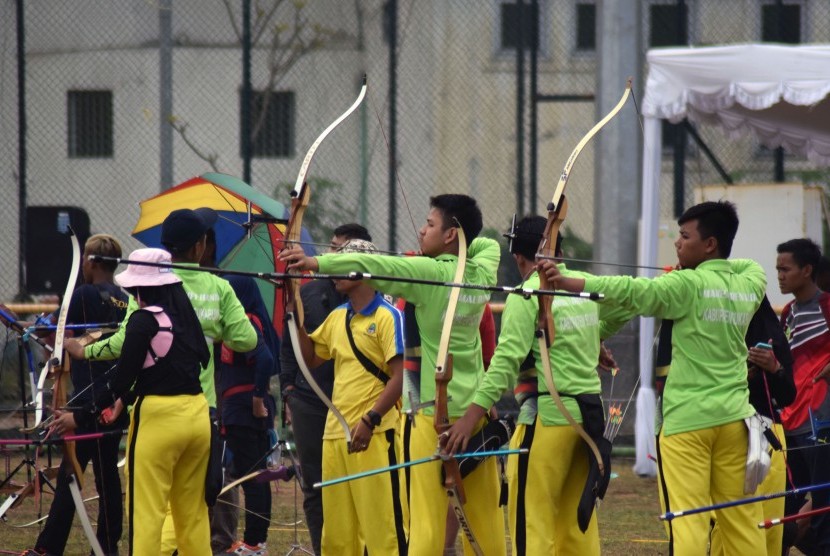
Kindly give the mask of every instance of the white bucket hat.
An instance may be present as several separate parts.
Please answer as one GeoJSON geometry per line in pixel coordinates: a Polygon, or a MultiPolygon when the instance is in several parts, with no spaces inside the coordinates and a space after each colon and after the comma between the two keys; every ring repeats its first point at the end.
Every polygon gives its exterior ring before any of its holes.
{"type": "MultiPolygon", "coordinates": [[[[159,267],[137,264],[129,264],[126,270],[114,276],[116,282],[124,288],[162,286],[181,282],[181,279],[176,276],[169,267],[159,267]]],[[[156,248],[144,248],[133,251],[129,256],[129,260],[139,262],[171,264],[171,256],[169,252],[156,248]]]]}

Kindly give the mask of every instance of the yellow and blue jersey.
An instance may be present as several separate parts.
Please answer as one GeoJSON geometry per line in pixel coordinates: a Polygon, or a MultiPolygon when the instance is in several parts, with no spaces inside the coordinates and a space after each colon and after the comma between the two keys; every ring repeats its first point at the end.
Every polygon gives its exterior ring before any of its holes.
{"type": "MultiPolygon", "coordinates": [[[[346,329],[347,322],[351,329],[355,344],[362,353],[384,373],[390,375],[389,361],[404,354],[403,318],[401,312],[377,292],[372,301],[359,312],[355,312],[349,302],[337,307],[311,335],[317,355],[324,359],[334,359],[335,367],[332,400],[351,427],[369,410],[385,388],[385,383],[368,371],[358,359],[351,346],[346,329]]],[[[344,432],[333,415],[329,414],[323,439],[344,438],[344,432]]],[[[384,415],[380,426],[375,429],[375,433],[386,431],[397,426],[399,418],[398,410],[393,410],[384,415]]]]}

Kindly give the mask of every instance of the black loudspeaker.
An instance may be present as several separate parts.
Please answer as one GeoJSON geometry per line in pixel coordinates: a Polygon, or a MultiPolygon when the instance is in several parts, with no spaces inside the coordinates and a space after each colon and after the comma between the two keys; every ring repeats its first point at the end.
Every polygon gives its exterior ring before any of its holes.
{"type": "Polygon", "coordinates": [[[71,270],[72,256],[71,242],[67,233],[67,226],[71,226],[78,238],[81,249],[90,235],[90,222],[88,214],[82,208],[70,206],[28,206],[27,211],[25,260],[26,272],[26,291],[31,294],[42,294],[46,293],[63,294],[71,270]]]}

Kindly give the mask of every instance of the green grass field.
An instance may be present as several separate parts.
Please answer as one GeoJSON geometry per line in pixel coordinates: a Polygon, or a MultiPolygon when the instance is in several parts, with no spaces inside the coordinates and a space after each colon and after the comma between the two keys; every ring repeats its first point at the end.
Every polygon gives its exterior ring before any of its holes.
{"type": "MultiPolygon", "coordinates": [[[[657,518],[659,512],[656,495],[656,484],[654,479],[636,477],[630,470],[633,461],[623,458],[614,459],[614,471],[620,476],[612,480],[607,496],[599,508],[600,528],[603,553],[613,555],[655,555],[667,553],[667,545],[663,536],[663,529],[657,518]]],[[[268,539],[269,553],[273,555],[283,555],[290,551],[295,541],[294,521],[301,521],[296,525],[298,543],[307,549],[310,545],[302,511],[302,493],[297,490],[295,503],[295,482],[286,483],[276,482],[271,526],[268,539]]],[[[33,544],[39,532],[39,525],[22,528],[16,528],[11,525],[29,522],[37,517],[37,509],[31,496],[21,506],[8,513],[8,523],[0,523],[0,554],[16,554],[33,544]]],[[[89,554],[89,547],[79,523],[76,518],[66,552],[69,556],[89,554]]],[[[89,470],[84,482],[84,498],[94,496],[94,483],[89,470]]],[[[86,507],[94,523],[97,507],[97,501],[89,501],[86,507]]],[[[20,453],[12,452],[8,461],[13,468],[20,460],[20,453]]],[[[46,493],[43,497],[43,513],[47,512],[52,497],[46,493]]],[[[127,554],[122,546],[121,554],[127,554]]]]}

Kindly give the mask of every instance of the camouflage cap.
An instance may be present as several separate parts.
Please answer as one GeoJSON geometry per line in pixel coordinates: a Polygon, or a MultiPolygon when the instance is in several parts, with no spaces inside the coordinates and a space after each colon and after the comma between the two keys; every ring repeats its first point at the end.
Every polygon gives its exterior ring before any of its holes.
{"type": "Polygon", "coordinates": [[[375,254],[380,253],[376,247],[372,242],[360,239],[350,239],[337,249],[336,253],[362,253],[375,254]]]}

